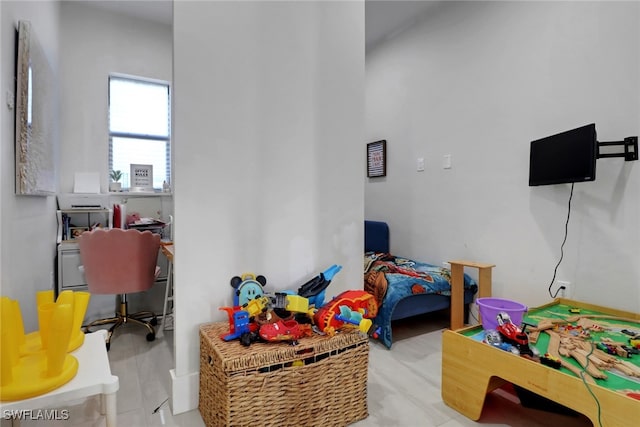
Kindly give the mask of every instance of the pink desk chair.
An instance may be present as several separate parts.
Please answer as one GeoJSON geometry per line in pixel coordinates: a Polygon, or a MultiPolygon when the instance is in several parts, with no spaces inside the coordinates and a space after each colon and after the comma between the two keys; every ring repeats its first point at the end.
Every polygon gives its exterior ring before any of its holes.
{"type": "Polygon", "coordinates": [[[154,327],[157,323],[157,317],[153,312],[145,311],[129,314],[127,300],[127,294],[146,291],[152,287],[160,270],[156,264],[160,245],[160,235],[148,231],[115,229],[98,229],[83,233],[79,238],[80,254],[89,291],[95,294],[120,294],[119,308],[114,317],[97,320],[89,324],[86,328],[87,333],[91,327],[114,323],[108,331],[106,345],[108,350],[110,346],[110,340],[115,329],[124,324],[131,322],[144,326],[149,331],[146,337],[147,341],[153,341],[155,337],[155,331],[154,327]]]}

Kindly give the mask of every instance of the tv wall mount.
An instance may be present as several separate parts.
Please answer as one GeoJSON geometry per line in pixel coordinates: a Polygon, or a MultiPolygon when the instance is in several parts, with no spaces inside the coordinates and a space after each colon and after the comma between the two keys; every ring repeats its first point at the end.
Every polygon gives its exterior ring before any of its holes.
{"type": "Polygon", "coordinates": [[[625,161],[631,161],[638,160],[638,136],[634,136],[630,137],[626,137],[623,141],[597,142],[597,159],[604,158],[620,157],[624,157],[625,161]],[[609,146],[623,146],[624,150],[623,152],[615,153],[601,153],[601,147],[607,147],[609,146]]]}

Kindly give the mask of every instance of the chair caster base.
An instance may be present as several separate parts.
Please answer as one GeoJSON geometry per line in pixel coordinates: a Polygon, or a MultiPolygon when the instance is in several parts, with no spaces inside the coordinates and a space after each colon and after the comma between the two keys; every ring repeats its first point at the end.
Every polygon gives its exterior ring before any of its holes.
{"type": "Polygon", "coordinates": [[[146,340],[149,342],[151,342],[155,340],[155,333],[148,333],[146,336],[146,340]]]}

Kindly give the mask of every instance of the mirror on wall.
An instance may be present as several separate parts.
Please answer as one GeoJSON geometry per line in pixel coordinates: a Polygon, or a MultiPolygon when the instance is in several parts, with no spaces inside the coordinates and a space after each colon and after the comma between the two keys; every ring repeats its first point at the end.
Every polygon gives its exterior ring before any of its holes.
{"type": "Polygon", "coordinates": [[[54,124],[53,115],[55,98],[54,94],[53,73],[29,21],[19,21],[17,32],[16,89],[16,125],[15,152],[16,194],[44,196],[55,194],[55,165],[53,155],[53,130],[54,124]]]}

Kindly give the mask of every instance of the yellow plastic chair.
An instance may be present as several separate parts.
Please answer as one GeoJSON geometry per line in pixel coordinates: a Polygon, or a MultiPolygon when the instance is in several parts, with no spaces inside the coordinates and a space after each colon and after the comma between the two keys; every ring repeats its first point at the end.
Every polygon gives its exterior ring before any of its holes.
{"type": "Polygon", "coordinates": [[[67,302],[56,303],[52,302],[42,302],[38,308],[39,322],[41,326],[40,333],[42,345],[40,351],[29,353],[25,355],[21,354],[21,346],[24,345],[25,338],[19,304],[7,297],[0,297],[0,401],[12,401],[30,398],[46,393],[59,387],[71,380],[76,375],[78,368],[78,360],[73,356],[66,353],[71,339],[74,320],[74,308],[67,302]]]}

